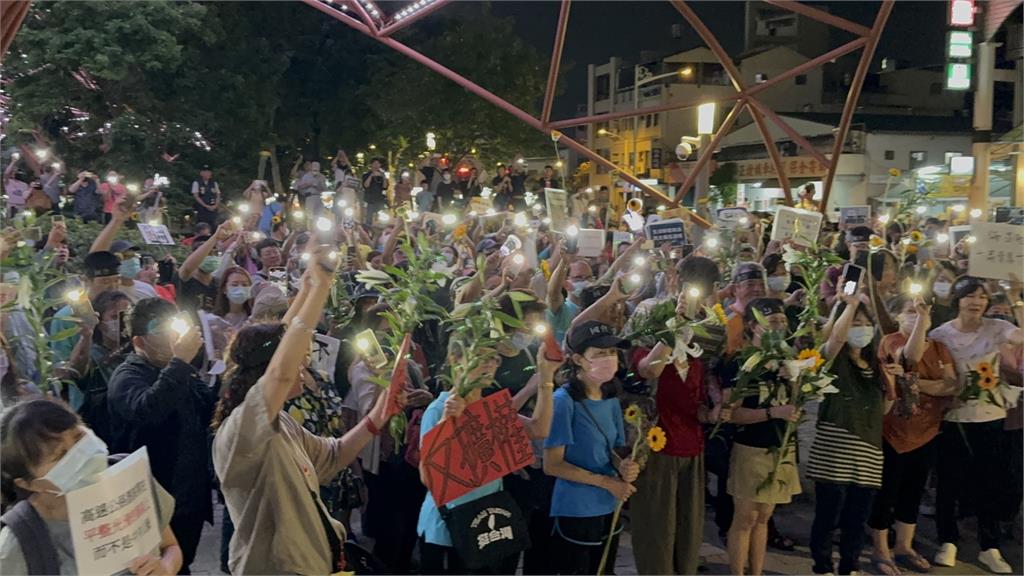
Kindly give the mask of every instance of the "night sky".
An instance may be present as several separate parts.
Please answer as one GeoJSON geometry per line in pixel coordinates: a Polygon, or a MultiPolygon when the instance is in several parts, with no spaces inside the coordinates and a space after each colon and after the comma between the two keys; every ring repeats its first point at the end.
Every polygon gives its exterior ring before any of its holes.
{"type": "MultiPolygon", "coordinates": [[[[567,84],[555,103],[555,117],[574,117],[577,104],[586,104],[586,64],[603,62],[616,55],[634,61],[643,50],[665,55],[704,45],[683,18],[667,1],[575,1],[572,5],[563,62],[572,65],[566,76],[567,84]],[[677,40],[671,36],[672,23],[681,23],[683,35],[677,40]]],[[[876,67],[881,57],[894,55],[911,66],[942,65],[948,2],[944,0],[926,1],[896,2],[875,56],[876,67]]],[[[560,6],[558,1],[508,1],[493,1],[493,10],[497,15],[515,17],[518,32],[522,39],[546,55],[551,53],[560,6]]],[[[744,2],[707,1],[690,4],[731,55],[743,51],[744,2]]],[[[830,12],[866,26],[871,26],[878,7],[876,2],[845,1],[837,2],[807,3],[816,6],[827,6],[830,12]]],[[[853,38],[848,33],[833,28],[832,42],[834,47],[853,38]]]]}

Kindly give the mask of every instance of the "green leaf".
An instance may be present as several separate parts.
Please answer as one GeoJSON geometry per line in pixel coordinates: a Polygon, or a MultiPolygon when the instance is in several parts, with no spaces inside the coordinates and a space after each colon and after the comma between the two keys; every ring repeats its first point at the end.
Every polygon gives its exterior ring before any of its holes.
{"type": "Polygon", "coordinates": [[[80,328],[76,326],[74,327],[66,328],[48,337],[47,340],[52,343],[54,343],[62,341],[72,337],[80,333],[80,328]]]}
{"type": "Polygon", "coordinates": [[[523,302],[536,301],[536,299],[533,295],[529,294],[519,291],[511,291],[507,293],[510,299],[514,302],[523,302]]]}

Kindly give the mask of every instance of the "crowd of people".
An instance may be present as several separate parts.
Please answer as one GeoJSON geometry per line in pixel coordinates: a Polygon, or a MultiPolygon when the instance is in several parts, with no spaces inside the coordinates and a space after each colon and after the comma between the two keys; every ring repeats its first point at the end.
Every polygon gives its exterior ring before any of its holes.
{"type": "Polygon", "coordinates": [[[751,212],[736,227],[702,230],[687,220],[687,242],[656,244],[644,237],[643,220],[656,212],[637,198],[620,221],[632,239],[613,244],[611,229],[599,254],[580,255],[578,228],[611,228],[602,192],[573,191],[569,221],[553,222],[533,199],[562,184],[551,166],[533,178],[518,160],[497,168],[489,185],[478,162],[462,177],[435,157],[393,177],[377,158],[360,174],[340,150],[326,175],[317,161],[296,160],[290,190],[277,195],[260,179],[239,194],[224,193],[206,166],[191,187],[196,217],[179,242],[191,251],[181,263],[125,239],[133,214],[145,208],[111,170],[103,184],[86,169],[67,188],[66,216],[106,223],[85,255],[71,254],[64,219],[16,202],[6,186],[13,223],[2,236],[2,473],[5,514],[0,532],[0,569],[6,574],[77,573],[65,494],[95,481],[112,456],[147,448],[160,514],[162,542],[127,568],[134,575],[189,573],[206,526],[223,505],[222,571],[238,574],[331,574],[347,568],[380,573],[595,574],[614,562],[625,525],[639,574],[697,574],[707,499],[734,574],[762,574],[768,546],[792,550],[795,538],[809,544],[815,574],[856,574],[866,542],[875,572],[890,575],[958,564],[959,518],[977,515],[979,562],[996,574],[1013,572],[999,550],[1022,505],[1021,387],[1024,305],[1021,283],[971,277],[961,243],[950,249],[945,220],[911,212],[900,221],[845,228],[826,223],[812,248],[770,239],[772,215],[751,212]],[[481,486],[440,507],[426,485],[420,440],[445,421],[459,426],[468,405],[507,389],[535,451],[534,464],[481,486]],[[498,494],[510,496],[525,528],[514,551],[488,566],[475,566],[462,538],[453,537],[452,511],[498,494]],[[780,534],[771,517],[813,486],[814,520],[806,534],[780,534]],[[457,320],[426,317],[412,329],[409,353],[397,364],[394,324],[421,299],[457,320]],[[934,492],[940,550],[926,559],[914,542],[923,495],[934,492]],[[460,310],[489,305],[500,324],[481,346],[458,328],[460,310]],[[637,458],[636,408],[663,433],[646,459],[637,458]],[[827,392],[808,404],[790,363],[807,361],[827,392]],[[427,272],[431,282],[395,287],[415,296],[400,302],[365,273],[410,282],[427,272]],[[837,255],[816,286],[802,253],[819,250],[837,255]],[[59,271],[59,283],[23,289],[39,267],[59,271]],[[330,362],[320,362],[323,335],[341,342],[330,362]],[[792,432],[818,406],[811,439],[792,432]],[[52,339],[37,338],[30,308],[38,310],[52,339]],[[379,385],[394,369],[402,372],[403,389],[379,385]],[[46,230],[40,238],[27,238],[25,220],[46,230]],[[380,354],[367,352],[365,333],[382,343],[380,354]],[[793,356],[766,363],[770,350],[793,356]],[[474,386],[452,387],[452,373],[474,386]],[[838,528],[838,564],[832,552],[838,528]]]}

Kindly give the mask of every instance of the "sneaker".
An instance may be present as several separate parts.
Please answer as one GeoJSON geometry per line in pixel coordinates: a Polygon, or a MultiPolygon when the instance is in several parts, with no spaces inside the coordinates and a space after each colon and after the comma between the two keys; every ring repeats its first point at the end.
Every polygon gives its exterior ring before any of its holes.
{"type": "Polygon", "coordinates": [[[933,560],[934,564],[947,567],[952,567],[956,565],[957,545],[948,542],[941,545],[933,560]]]}
{"type": "Polygon", "coordinates": [[[992,572],[998,574],[1008,574],[1012,573],[1012,567],[1002,558],[999,548],[991,548],[979,553],[978,560],[987,568],[992,572]]]}

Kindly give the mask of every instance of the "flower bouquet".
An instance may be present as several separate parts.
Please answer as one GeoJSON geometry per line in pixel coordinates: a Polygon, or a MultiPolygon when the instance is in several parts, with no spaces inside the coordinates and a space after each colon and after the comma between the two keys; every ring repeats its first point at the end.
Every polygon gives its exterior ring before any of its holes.
{"type": "MultiPolygon", "coordinates": [[[[642,409],[637,404],[632,404],[624,411],[624,420],[635,429],[636,437],[633,443],[630,458],[642,469],[645,465],[651,453],[663,450],[667,442],[667,436],[663,429],[647,418],[642,409]]],[[[611,546],[623,505],[621,500],[615,508],[611,523],[611,528],[605,543],[601,560],[597,572],[597,576],[602,576],[605,570],[611,546]]]]}
{"type": "Polygon", "coordinates": [[[965,385],[959,396],[960,402],[978,401],[988,403],[1000,407],[1005,407],[1005,403],[1001,393],[997,389],[1000,383],[996,368],[1000,359],[998,353],[993,353],[971,364],[965,376],[965,385]]]}

